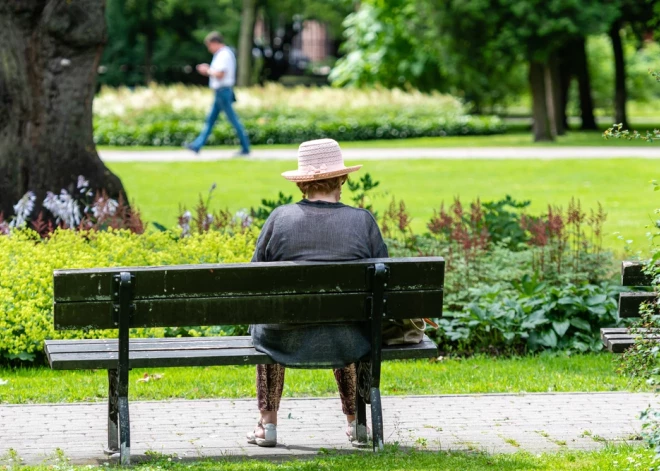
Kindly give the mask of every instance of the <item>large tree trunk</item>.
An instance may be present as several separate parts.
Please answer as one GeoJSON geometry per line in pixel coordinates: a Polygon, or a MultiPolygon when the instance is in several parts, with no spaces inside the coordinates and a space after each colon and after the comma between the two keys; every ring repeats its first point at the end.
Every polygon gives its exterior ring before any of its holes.
{"type": "Polygon", "coordinates": [[[581,127],[582,130],[596,130],[598,129],[594,114],[594,107],[592,95],[590,78],[586,50],[586,42],[585,38],[581,38],[574,49],[576,60],[575,66],[578,79],[580,103],[581,117],[582,122],[581,127]]]}
{"type": "Polygon", "coordinates": [[[146,0],[146,17],[147,19],[145,27],[145,67],[144,80],[146,85],[149,85],[153,80],[153,59],[155,36],[156,36],[154,18],[153,19],[154,1],[152,0],[146,0]]]}
{"type": "Polygon", "coordinates": [[[562,114],[563,107],[562,106],[561,80],[559,68],[559,61],[555,52],[549,58],[545,69],[546,91],[548,114],[551,130],[554,136],[565,134],[564,121],[564,117],[562,114]]]}
{"type": "Polygon", "coordinates": [[[562,60],[560,63],[559,71],[560,83],[560,95],[561,101],[559,110],[563,128],[567,131],[569,129],[568,116],[568,102],[570,86],[572,78],[572,65],[570,59],[570,57],[567,52],[562,52],[562,60]]]}
{"type": "Polygon", "coordinates": [[[0,126],[0,210],[7,216],[13,212],[12,205],[30,189],[37,194],[37,213],[47,191],[59,192],[63,187],[73,192],[78,175],[86,176],[93,188],[107,190],[110,196],[116,197],[124,192],[120,180],[106,168],[96,153],[92,132],[92,107],[97,69],[105,39],[104,0],[25,0],[0,3],[0,126]]]}
{"type": "Polygon", "coordinates": [[[531,60],[529,71],[529,80],[533,103],[533,129],[534,139],[536,142],[543,141],[550,141],[554,140],[554,136],[551,130],[551,124],[549,118],[547,103],[546,89],[545,64],[531,60]]]}
{"type": "Polygon", "coordinates": [[[615,122],[623,124],[623,128],[628,128],[626,108],[627,96],[626,86],[625,61],[622,41],[620,33],[621,27],[621,21],[616,21],[610,29],[610,36],[613,48],[615,64],[615,122]]]}
{"type": "Polygon", "coordinates": [[[239,46],[239,63],[240,65],[238,70],[239,74],[237,83],[239,87],[245,87],[250,85],[252,58],[252,51],[254,36],[254,28],[256,16],[256,0],[243,0],[239,46]]]}

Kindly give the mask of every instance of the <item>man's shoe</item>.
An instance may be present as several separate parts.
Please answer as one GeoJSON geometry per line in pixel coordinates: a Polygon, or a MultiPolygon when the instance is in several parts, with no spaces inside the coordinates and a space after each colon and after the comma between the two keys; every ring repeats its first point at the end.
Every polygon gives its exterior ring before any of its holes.
{"type": "Polygon", "coordinates": [[[250,152],[248,151],[239,151],[235,153],[232,155],[235,157],[246,157],[250,155],[250,152]]]}
{"type": "Polygon", "coordinates": [[[195,154],[199,154],[200,151],[201,150],[195,147],[190,144],[184,144],[183,147],[195,153],[195,154]]]}

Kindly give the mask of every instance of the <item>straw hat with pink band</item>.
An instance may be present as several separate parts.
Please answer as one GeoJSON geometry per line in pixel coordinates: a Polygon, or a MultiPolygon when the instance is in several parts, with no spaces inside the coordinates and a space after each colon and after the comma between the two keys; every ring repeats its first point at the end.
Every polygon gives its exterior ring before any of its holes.
{"type": "Polygon", "coordinates": [[[320,139],[304,142],[299,146],[298,153],[298,169],[282,173],[283,177],[291,181],[298,182],[306,182],[331,178],[349,174],[360,169],[363,165],[359,165],[348,167],[345,166],[343,156],[339,145],[334,139],[320,139]]]}

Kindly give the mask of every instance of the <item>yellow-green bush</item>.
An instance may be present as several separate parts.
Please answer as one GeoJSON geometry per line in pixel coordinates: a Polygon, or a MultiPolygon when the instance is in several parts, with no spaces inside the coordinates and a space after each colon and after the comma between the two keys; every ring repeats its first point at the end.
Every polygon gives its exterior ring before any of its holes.
{"type": "MultiPolygon", "coordinates": [[[[42,241],[34,231],[19,231],[0,238],[0,358],[30,360],[42,353],[45,339],[69,338],[95,338],[116,336],[116,331],[55,331],[53,327],[53,269],[125,266],[147,266],[204,263],[231,263],[248,261],[252,255],[256,234],[252,232],[236,235],[211,232],[179,239],[166,232],[157,232],[139,235],[124,231],[82,233],[59,229],[48,239],[42,241]]],[[[148,336],[161,335],[163,331],[140,329],[133,332],[134,336],[148,336]]]]}

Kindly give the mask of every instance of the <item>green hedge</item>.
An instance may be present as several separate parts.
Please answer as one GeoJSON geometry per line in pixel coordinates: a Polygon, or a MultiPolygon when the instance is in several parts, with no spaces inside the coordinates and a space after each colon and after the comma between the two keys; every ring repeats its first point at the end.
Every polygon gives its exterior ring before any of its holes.
{"type": "MultiPolygon", "coordinates": [[[[166,265],[200,263],[243,262],[248,261],[252,255],[256,234],[252,232],[231,236],[217,232],[212,232],[180,239],[167,232],[157,232],[139,235],[124,231],[81,233],[65,230],[58,230],[48,239],[41,241],[33,231],[14,232],[8,236],[0,236],[0,333],[0,360],[32,360],[43,353],[43,345],[45,339],[116,337],[116,331],[55,331],[53,327],[52,305],[53,301],[53,269],[76,268],[166,265]]],[[[161,336],[165,333],[161,330],[139,329],[133,331],[132,336],[161,336]]],[[[188,331],[189,335],[202,335],[206,332],[188,331]]]]}
{"type": "MultiPolygon", "coordinates": [[[[358,119],[339,115],[320,118],[317,114],[303,116],[282,116],[244,117],[243,122],[253,144],[286,144],[299,143],[307,140],[330,137],[340,141],[362,141],[378,139],[397,139],[417,137],[430,137],[464,135],[485,135],[505,132],[505,126],[498,117],[478,117],[462,115],[436,116],[363,116],[358,119]]],[[[171,116],[154,116],[150,119],[127,120],[114,117],[96,117],[94,125],[94,140],[99,145],[140,146],[178,146],[191,141],[198,135],[203,126],[203,117],[186,116],[176,120],[171,116]]],[[[224,144],[232,145],[237,143],[235,132],[221,116],[207,144],[214,145],[224,144]]]]}

